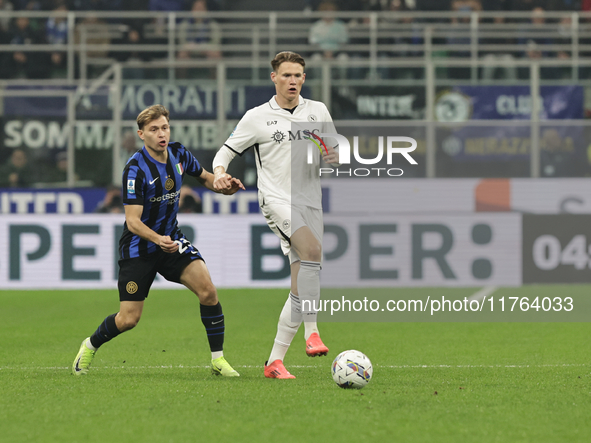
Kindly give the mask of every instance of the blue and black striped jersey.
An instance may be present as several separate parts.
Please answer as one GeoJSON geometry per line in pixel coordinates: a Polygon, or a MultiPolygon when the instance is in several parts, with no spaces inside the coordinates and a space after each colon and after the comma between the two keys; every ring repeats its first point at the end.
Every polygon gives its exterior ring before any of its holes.
{"type": "MultiPolygon", "coordinates": [[[[168,159],[166,165],[153,159],[144,146],[141,150],[135,153],[128,161],[123,172],[123,199],[124,205],[143,205],[141,221],[158,234],[170,236],[172,240],[177,240],[181,235],[178,228],[177,215],[179,207],[180,191],[184,174],[199,177],[202,173],[203,169],[192,153],[179,143],[171,142],[168,146],[168,159]]],[[[119,255],[121,259],[144,256],[156,251],[159,247],[155,244],[145,240],[129,231],[126,222],[119,244],[119,255]]]]}

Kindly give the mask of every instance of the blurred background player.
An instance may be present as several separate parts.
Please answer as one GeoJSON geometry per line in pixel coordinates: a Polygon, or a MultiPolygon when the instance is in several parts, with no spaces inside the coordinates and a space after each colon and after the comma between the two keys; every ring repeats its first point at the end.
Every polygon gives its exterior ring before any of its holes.
{"type": "MultiPolygon", "coordinates": [[[[83,341],[72,367],[73,375],[86,374],[97,349],[121,333],[134,328],[140,320],[145,300],[157,273],[174,282],[183,284],[199,297],[201,318],[206,330],[212,357],[212,373],[232,377],[240,376],[223,357],[223,345],[225,328],[223,312],[207,268],[200,252],[185,237],[178,227],[177,217],[180,191],[185,173],[196,178],[209,189],[213,190],[213,175],[204,169],[190,152],[180,143],[170,141],[169,111],[162,105],[153,105],[141,112],[137,118],[138,134],[145,144],[127,163],[123,173],[123,199],[126,220],[119,245],[119,279],[120,311],[107,317],[100,325],[93,335],[83,341]]],[[[230,195],[244,187],[238,179],[232,178],[229,186],[218,192],[230,195]]]]}
{"type": "MultiPolygon", "coordinates": [[[[277,54],[271,62],[272,68],[271,79],[275,84],[276,94],[270,101],[247,112],[215,157],[213,163],[215,177],[214,188],[220,191],[230,191],[233,178],[225,172],[232,159],[254,146],[256,151],[258,178],[259,204],[271,230],[280,238],[284,254],[289,256],[291,267],[291,291],[279,318],[277,333],[269,359],[266,363],[264,373],[267,378],[296,378],[285,369],[283,359],[302,321],[305,326],[306,352],[310,357],[326,355],[329,350],[320,339],[316,321],[317,313],[312,309],[301,310],[309,305],[303,303],[308,300],[311,306],[318,306],[320,295],[319,272],[321,268],[323,225],[319,171],[320,159],[316,155],[313,165],[308,165],[306,159],[306,149],[292,149],[291,132],[293,124],[306,124],[310,127],[318,127],[324,122],[323,133],[336,133],[330,114],[323,103],[303,98],[300,93],[305,77],[305,60],[298,54],[288,51],[277,54]]],[[[337,154],[331,146],[323,155],[324,162],[336,164],[337,154]]]]}

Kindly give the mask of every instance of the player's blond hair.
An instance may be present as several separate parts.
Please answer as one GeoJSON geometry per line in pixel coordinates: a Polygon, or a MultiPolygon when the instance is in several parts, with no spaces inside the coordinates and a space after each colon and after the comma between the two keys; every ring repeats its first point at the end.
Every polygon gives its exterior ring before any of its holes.
{"type": "Polygon", "coordinates": [[[169,112],[163,105],[157,104],[149,107],[143,110],[138,116],[136,120],[139,130],[143,130],[144,126],[151,121],[155,120],[163,116],[169,121],[169,112]]]}
{"type": "Polygon", "coordinates": [[[300,55],[294,52],[284,51],[277,54],[271,62],[272,67],[274,72],[276,72],[281,64],[285,62],[297,63],[301,65],[305,70],[305,63],[304,58],[300,55]]]}

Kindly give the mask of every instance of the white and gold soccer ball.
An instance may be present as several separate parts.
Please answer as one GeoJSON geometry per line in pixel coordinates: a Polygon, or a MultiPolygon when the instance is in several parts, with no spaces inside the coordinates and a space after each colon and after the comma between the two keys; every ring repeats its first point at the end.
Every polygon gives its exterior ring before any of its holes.
{"type": "Polygon", "coordinates": [[[333,362],[332,367],[332,376],[336,384],[342,388],[347,388],[360,389],[366,386],[369,382],[373,374],[373,370],[371,362],[367,356],[361,352],[356,350],[347,350],[338,355],[333,362]]]}

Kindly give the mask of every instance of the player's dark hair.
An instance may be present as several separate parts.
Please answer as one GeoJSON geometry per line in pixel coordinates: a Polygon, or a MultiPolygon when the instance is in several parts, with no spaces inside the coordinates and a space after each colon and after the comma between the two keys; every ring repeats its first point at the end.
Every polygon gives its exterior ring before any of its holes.
{"type": "Polygon", "coordinates": [[[285,62],[297,63],[301,65],[305,70],[305,63],[304,58],[300,55],[294,52],[284,51],[277,54],[271,62],[272,67],[274,72],[276,72],[281,64],[285,62]]]}
{"type": "Polygon", "coordinates": [[[153,120],[157,119],[163,116],[169,121],[169,111],[162,105],[157,104],[149,107],[143,110],[138,116],[136,120],[139,130],[143,130],[144,126],[149,122],[153,120]]]}

